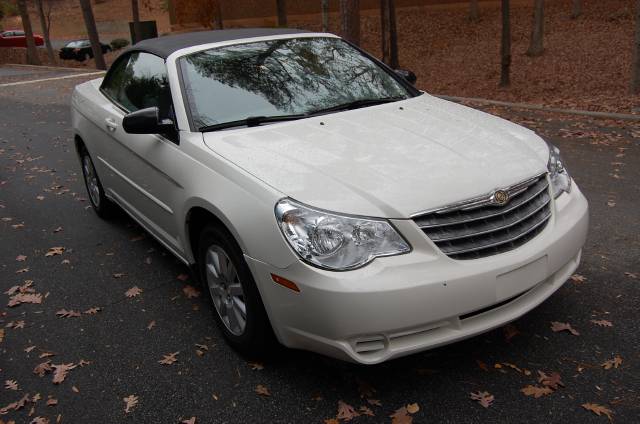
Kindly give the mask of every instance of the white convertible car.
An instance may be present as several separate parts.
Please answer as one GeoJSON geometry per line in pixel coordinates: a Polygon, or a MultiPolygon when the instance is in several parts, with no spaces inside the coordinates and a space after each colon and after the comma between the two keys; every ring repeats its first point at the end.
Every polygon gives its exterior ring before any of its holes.
{"type": "Polygon", "coordinates": [[[105,77],[78,85],[72,96],[72,121],[75,140],[91,202],[98,215],[105,218],[117,204],[197,274],[210,291],[213,315],[229,343],[240,351],[256,353],[279,343],[369,365],[470,337],[508,323],[535,307],[560,288],[578,266],[588,227],[588,203],[562,164],[558,150],[531,131],[497,117],[425,94],[411,86],[416,77],[408,71],[395,71],[335,35],[282,29],[242,29],[184,34],[142,41],[116,59],[105,77]]]}

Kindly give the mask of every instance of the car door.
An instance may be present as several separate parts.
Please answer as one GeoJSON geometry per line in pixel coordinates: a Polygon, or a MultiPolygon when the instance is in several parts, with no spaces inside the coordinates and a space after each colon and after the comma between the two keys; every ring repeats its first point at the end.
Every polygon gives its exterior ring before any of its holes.
{"type": "Polygon", "coordinates": [[[105,145],[100,148],[102,162],[107,171],[107,192],[112,197],[144,226],[176,253],[182,253],[182,244],[178,237],[179,232],[176,216],[176,207],[183,194],[182,186],[179,182],[180,176],[174,165],[181,156],[177,139],[169,135],[147,135],[127,134],[122,127],[122,120],[127,113],[150,107],[158,107],[163,118],[173,118],[173,113],[170,89],[164,59],[144,52],[132,52],[117,61],[117,67],[107,75],[101,87],[101,91],[109,101],[105,102],[101,111],[108,138],[105,145]]]}

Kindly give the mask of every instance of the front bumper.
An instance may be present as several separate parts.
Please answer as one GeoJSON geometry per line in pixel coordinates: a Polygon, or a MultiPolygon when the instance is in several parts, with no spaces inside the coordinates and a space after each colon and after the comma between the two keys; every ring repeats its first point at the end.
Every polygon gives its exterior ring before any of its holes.
{"type": "Polygon", "coordinates": [[[340,359],[367,364],[374,364],[456,341],[496,328],[516,319],[541,303],[562,286],[578,266],[588,227],[588,204],[578,187],[574,185],[572,192],[561,196],[554,201],[554,213],[545,229],[531,241],[512,251],[480,259],[468,260],[454,260],[441,253],[412,220],[393,220],[394,224],[414,248],[409,254],[377,259],[364,268],[346,272],[334,272],[317,269],[299,261],[283,270],[246,256],[247,260],[260,291],[273,328],[280,341],[288,347],[310,350],[340,359]],[[272,282],[271,273],[294,281],[300,289],[298,293],[272,282]]]}

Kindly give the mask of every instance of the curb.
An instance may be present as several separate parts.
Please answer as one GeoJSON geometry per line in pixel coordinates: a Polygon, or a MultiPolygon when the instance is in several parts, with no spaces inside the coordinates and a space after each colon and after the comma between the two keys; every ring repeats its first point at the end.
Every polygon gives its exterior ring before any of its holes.
{"type": "Polygon", "coordinates": [[[478,98],[472,98],[434,94],[434,96],[447,100],[459,102],[466,102],[481,103],[512,108],[526,109],[547,112],[586,116],[595,118],[621,120],[640,121],[640,115],[618,113],[600,112],[581,110],[567,109],[548,107],[541,105],[521,103],[516,103],[494,100],[478,98]]]}
{"type": "Polygon", "coordinates": [[[101,71],[95,68],[85,68],[63,67],[43,65],[18,64],[10,63],[6,63],[1,65],[0,66],[22,67],[27,68],[43,69],[50,70],[68,71],[81,72],[101,71]]]}

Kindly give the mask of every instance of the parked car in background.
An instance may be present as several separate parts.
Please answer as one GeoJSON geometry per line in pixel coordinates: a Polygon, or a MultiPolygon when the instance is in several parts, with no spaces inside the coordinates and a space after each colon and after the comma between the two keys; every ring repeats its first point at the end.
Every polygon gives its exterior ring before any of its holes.
{"type": "Polygon", "coordinates": [[[558,149],[530,130],[497,117],[423,93],[412,86],[413,73],[394,71],[365,52],[334,35],[285,29],[235,29],[167,36],[143,41],[121,54],[104,77],[77,85],[72,98],[72,130],[92,208],[103,218],[118,204],[183,262],[191,266],[211,295],[213,316],[227,340],[243,353],[258,353],[278,341],[289,347],[310,350],[345,360],[373,364],[457,341],[502,326],[533,309],[559,289],[578,267],[588,228],[588,202],[568,173],[558,149]]]}
{"type": "MultiPolygon", "coordinates": [[[[23,30],[7,30],[0,33],[0,47],[26,47],[26,36],[23,30]]],[[[34,38],[36,46],[40,46],[44,45],[44,40],[42,36],[34,34],[34,38]]]]}
{"type": "MultiPolygon", "coordinates": [[[[90,41],[88,40],[77,40],[70,42],[60,49],[59,55],[60,59],[67,60],[71,60],[84,61],[94,57],[90,41]]],[[[100,42],[103,54],[112,51],[111,46],[100,42]]]]}

